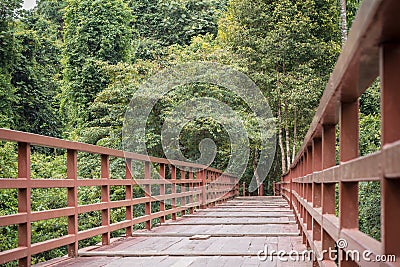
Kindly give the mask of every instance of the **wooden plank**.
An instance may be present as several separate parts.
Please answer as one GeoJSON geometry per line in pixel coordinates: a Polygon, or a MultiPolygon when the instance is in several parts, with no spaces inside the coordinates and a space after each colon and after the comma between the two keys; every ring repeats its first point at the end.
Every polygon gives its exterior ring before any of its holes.
{"type": "MultiPolygon", "coordinates": [[[[88,252],[81,252],[77,254],[81,257],[148,257],[171,256],[193,257],[216,256],[225,257],[238,256],[257,256],[259,252],[238,252],[204,251],[180,251],[158,252],[122,251],[90,251],[88,252]]],[[[290,250],[279,254],[280,256],[284,257],[284,256],[288,257],[290,250]]],[[[268,256],[278,256],[276,251],[265,254],[268,256]]]]}
{"type": "Polygon", "coordinates": [[[65,267],[63,266],[74,267],[86,266],[93,267],[102,266],[113,267],[136,266],[172,266],[176,267],[181,266],[219,266],[223,267],[240,266],[246,266],[281,267],[311,267],[313,262],[297,262],[289,261],[285,262],[279,261],[278,257],[273,257],[271,261],[260,262],[257,256],[232,256],[228,257],[214,256],[192,257],[164,256],[154,256],[152,257],[82,257],[75,259],[68,259],[58,264],[50,265],[53,267],[65,267]]]}
{"type": "Polygon", "coordinates": [[[194,235],[190,237],[189,236],[189,240],[206,240],[210,238],[212,236],[210,235],[206,235],[196,234],[198,235],[194,235]]]}
{"type": "Polygon", "coordinates": [[[257,222],[187,222],[167,223],[162,223],[161,225],[165,226],[176,225],[194,225],[192,226],[201,225],[248,225],[258,225],[277,224],[296,224],[296,222],[294,221],[278,221],[274,222],[268,221],[259,221],[257,222]]]}
{"type": "Polygon", "coordinates": [[[241,218],[245,217],[256,218],[281,218],[283,217],[288,218],[292,218],[295,216],[292,214],[286,214],[282,215],[276,214],[268,214],[260,215],[256,214],[252,213],[254,214],[250,214],[242,215],[243,214],[238,215],[220,214],[212,215],[214,214],[195,214],[185,215],[182,217],[193,218],[241,218]]]}
{"type": "Polygon", "coordinates": [[[263,209],[259,208],[254,209],[250,208],[222,208],[216,209],[212,208],[214,209],[208,209],[205,211],[201,211],[197,212],[200,214],[203,213],[207,213],[207,214],[211,213],[222,212],[230,212],[228,213],[235,212],[250,212],[261,213],[261,214],[265,212],[269,213],[276,212],[280,212],[289,213],[293,212],[288,208],[287,209],[277,208],[267,208],[263,209]]]}
{"type": "MultiPolygon", "coordinates": [[[[287,236],[299,236],[299,233],[274,232],[262,232],[258,233],[214,233],[210,234],[212,238],[213,237],[257,237],[264,236],[268,237],[287,236]]],[[[197,233],[190,233],[133,233],[132,236],[137,237],[188,237],[198,234],[197,233]]]]}
{"type": "MultiPolygon", "coordinates": [[[[103,265],[120,267],[136,265],[189,266],[283,266],[277,259],[276,255],[272,254],[269,261],[261,262],[257,257],[258,252],[267,244],[269,249],[290,251],[294,249],[301,251],[306,250],[294,219],[294,213],[286,208],[287,202],[280,197],[272,198],[268,197],[252,199],[247,197],[230,201],[227,209],[222,205],[187,216],[176,221],[168,221],[150,230],[143,230],[134,232],[131,237],[125,238],[117,241],[108,246],[103,246],[87,251],[79,251],[79,258],[63,264],[70,266],[87,266],[103,265]],[[274,207],[280,211],[271,211],[270,206],[278,201],[285,204],[274,207]],[[201,235],[207,237],[202,240],[192,237],[201,235]],[[250,204],[256,202],[256,207],[250,204]],[[90,261],[93,257],[94,261],[90,261]]],[[[292,264],[287,266],[311,266],[311,262],[289,262],[292,264]]]]}

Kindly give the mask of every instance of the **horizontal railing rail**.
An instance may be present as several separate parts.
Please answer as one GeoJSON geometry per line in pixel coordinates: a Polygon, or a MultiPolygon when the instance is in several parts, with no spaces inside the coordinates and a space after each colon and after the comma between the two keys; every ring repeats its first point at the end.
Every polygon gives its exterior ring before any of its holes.
{"type": "Polygon", "coordinates": [[[399,21],[400,0],[363,0],[346,42],[322,97],[314,118],[300,150],[290,169],[274,187],[275,193],[280,194],[287,198],[296,215],[304,241],[313,251],[320,266],[355,266],[398,266],[400,259],[400,178],[400,25],[399,21]],[[381,151],[359,158],[359,98],[378,76],[381,86],[381,122],[382,146],[381,151]],[[358,188],[361,181],[379,181],[381,188],[381,241],[375,240],[359,230],[358,188]],[[340,250],[339,255],[350,255],[349,259],[341,256],[336,263],[326,251],[335,250],[335,242],[341,239],[347,240],[346,246],[338,246],[340,250]],[[382,255],[387,257],[392,256],[397,257],[397,262],[377,262],[373,260],[382,255]],[[339,164],[336,164],[336,125],[339,125],[339,164]],[[336,216],[336,185],[339,185],[338,194],[339,203],[338,216],[336,216]],[[368,250],[369,257],[355,257],[368,250]]]}
{"type": "Polygon", "coordinates": [[[32,255],[67,245],[69,256],[74,257],[78,255],[78,241],[101,235],[103,245],[110,244],[111,232],[125,228],[126,237],[132,235],[134,225],[144,222],[147,229],[152,228],[152,220],[159,219],[161,223],[165,222],[166,216],[170,215],[172,220],[176,220],[178,215],[183,215],[187,212],[192,213],[195,208],[205,208],[227,200],[238,194],[237,178],[216,169],[201,165],[153,157],[82,143],[28,133],[4,129],[0,129],[0,141],[10,141],[18,144],[18,178],[0,178],[0,189],[16,189],[18,193],[18,213],[0,216],[0,227],[18,225],[18,247],[0,252],[0,265],[18,259],[20,266],[30,266],[32,255]],[[31,146],[36,146],[54,148],[66,150],[66,173],[64,178],[58,179],[31,179],[31,146]],[[31,211],[31,190],[39,188],[66,188],[67,202],[66,207],[41,211],[31,211]],[[32,232],[30,223],[62,217],[68,217],[67,235],[41,242],[32,244],[31,239],[32,232]],[[100,155],[100,179],[93,178],[89,179],[78,178],[78,152],[100,155]],[[80,187],[100,187],[101,199],[99,203],[85,204],[78,204],[78,192],[80,187]],[[94,211],[101,212],[101,226],[83,230],[78,230],[78,215],[94,211]],[[110,157],[124,159],[125,176],[123,180],[110,177],[110,157]],[[111,186],[125,186],[125,199],[110,201],[110,190],[111,186]],[[111,223],[110,216],[111,209],[125,208],[125,220],[111,223]],[[141,177],[132,177],[132,162],[140,162],[144,165],[141,177]],[[145,215],[138,217],[134,216],[134,205],[144,205],[145,215]],[[134,197],[133,190],[134,186],[142,186],[144,193],[143,197],[134,197]],[[158,186],[159,194],[152,195],[151,186],[158,186]],[[158,211],[152,212],[152,202],[158,202],[158,211]],[[158,173],[159,180],[153,177],[154,172],[158,173]]]}

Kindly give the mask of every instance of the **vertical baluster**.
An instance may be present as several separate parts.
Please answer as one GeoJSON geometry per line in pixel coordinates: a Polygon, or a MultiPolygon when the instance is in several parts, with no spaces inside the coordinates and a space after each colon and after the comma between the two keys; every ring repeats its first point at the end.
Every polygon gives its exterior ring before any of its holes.
{"type": "Polygon", "coordinates": [[[191,206],[189,212],[190,210],[190,214],[193,214],[194,213],[194,209],[193,204],[194,203],[193,192],[194,188],[193,183],[193,174],[194,170],[190,168],[189,171],[189,179],[191,182],[189,184],[189,191],[191,192],[189,198],[189,202],[191,206]]]}
{"type": "Polygon", "coordinates": [[[202,170],[199,172],[201,181],[202,181],[201,186],[202,190],[201,203],[201,208],[204,209],[205,209],[207,204],[206,205],[207,199],[207,187],[206,174],[206,170],[202,170]]]}
{"type": "MultiPolygon", "coordinates": [[[[309,180],[309,174],[311,173],[312,157],[312,153],[311,148],[309,145],[306,149],[306,154],[305,171],[304,175],[306,191],[305,192],[305,198],[304,198],[307,203],[312,205],[311,201],[312,195],[311,197],[312,191],[311,184],[309,180]]],[[[304,207],[305,216],[306,228],[305,243],[308,248],[310,245],[307,236],[310,232],[312,228],[312,218],[307,208],[304,207]]]]}
{"type": "MultiPolygon", "coordinates": [[[[148,198],[148,201],[146,201],[145,206],[145,214],[147,218],[150,218],[151,214],[151,184],[149,183],[145,185],[145,197],[148,198]]],[[[146,161],[144,167],[144,178],[147,180],[151,179],[151,162],[146,161]]],[[[150,230],[152,225],[152,220],[150,219],[146,221],[145,224],[147,230],[150,230]]]]}
{"type": "MultiPolygon", "coordinates": [[[[324,170],[330,167],[335,166],[336,162],[336,125],[322,125],[322,166],[324,170]]],[[[335,215],[336,196],[335,187],[335,183],[331,183],[323,182],[322,187],[322,214],[335,215]]],[[[322,250],[328,251],[329,248],[334,249],[335,243],[328,233],[322,228],[322,250]]],[[[330,260],[326,252],[324,255],[324,260],[330,260]]]]}
{"type": "Polygon", "coordinates": [[[264,185],[262,182],[259,187],[259,196],[264,196],[264,185]]]}
{"type": "MultiPolygon", "coordinates": [[[[161,163],[160,166],[160,177],[163,182],[167,182],[165,180],[165,164],[161,163]]],[[[163,183],[164,184],[160,184],[160,195],[161,197],[165,196],[165,184],[163,183]]],[[[158,203],[160,203],[160,210],[161,212],[165,212],[165,200],[162,200],[158,203]]],[[[165,217],[164,215],[160,217],[160,222],[163,223],[165,222],[165,217]]]]}
{"type": "MultiPolygon", "coordinates": [[[[359,120],[359,107],[358,100],[347,103],[341,103],[340,122],[340,159],[341,163],[358,157],[358,153],[359,147],[358,143],[359,137],[359,128],[358,124],[359,120]]],[[[358,182],[345,182],[341,181],[339,188],[339,211],[340,229],[346,228],[357,229],[358,227],[358,182]]],[[[347,261],[345,258],[341,260],[340,266],[358,266],[354,261],[347,261]]]]}
{"type": "Polygon", "coordinates": [[[106,182],[106,184],[101,186],[101,200],[103,205],[105,205],[105,209],[104,207],[101,212],[102,220],[102,226],[107,228],[107,232],[102,234],[102,245],[106,245],[110,244],[110,228],[109,230],[110,222],[110,210],[109,206],[110,200],[110,191],[109,180],[110,176],[109,163],[109,156],[105,154],[101,155],[101,179],[104,179],[106,182]]]}
{"type": "MultiPolygon", "coordinates": [[[[181,169],[180,172],[181,176],[181,180],[185,180],[186,178],[186,174],[185,170],[181,169]]],[[[182,196],[181,199],[181,206],[184,207],[186,206],[186,196],[182,196]]],[[[186,183],[181,183],[181,193],[185,193],[186,191],[186,183]]],[[[186,214],[186,207],[183,211],[182,209],[182,216],[186,214]]]]}
{"type": "MultiPolygon", "coordinates": [[[[381,45],[380,52],[380,63],[381,91],[382,95],[381,100],[382,123],[381,127],[382,131],[382,147],[396,141],[400,140],[400,88],[399,90],[400,80],[399,70],[400,64],[400,46],[397,41],[392,43],[385,43],[381,45]]],[[[387,177],[384,172],[381,178],[382,204],[382,212],[381,216],[383,253],[386,255],[396,255],[399,260],[400,256],[400,250],[399,241],[400,231],[399,227],[400,223],[400,212],[398,208],[400,205],[400,177],[387,177]]]]}
{"type": "Polygon", "coordinates": [[[26,187],[18,189],[18,213],[27,213],[27,219],[25,222],[18,224],[18,247],[27,247],[27,255],[23,258],[19,259],[19,266],[30,266],[31,262],[31,255],[30,251],[31,245],[31,209],[30,196],[31,192],[30,183],[31,178],[30,175],[30,144],[26,143],[18,143],[18,179],[26,179],[26,182],[21,182],[26,185],[26,187]]]}
{"type": "MultiPolygon", "coordinates": [[[[307,193],[306,200],[307,198],[307,202],[310,206],[314,205],[312,203],[313,198],[312,197],[312,179],[310,181],[310,174],[312,178],[312,168],[313,157],[312,146],[308,146],[307,151],[307,176],[308,174],[307,181],[307,185],[306,183],[307,189],[307,193]]],[[[311,213],[307,210],[306,209],[307,217],[307,228],[308,234],[312,233],[312,229],[313,219],[311,213]]],[[[311,241],[307,239],[307,243],[310,245],[309,243],[311,241]]]]}
{"type": "Polygon", "coordinates": [[[218,191],[219,187],[216,183],[216,174],[213,170],[210,174],[210,178],[211,192],[210,196],[212,203],[211,201],[211,206],[213,206],[215,205],[216,197],[216,191],[217,189],[218,191]]]}
{"type": "MultiPolygon", "coordinates": [[[[322,170],[322,138],[313,138],[312,151],[313,155],[312,170],[313,172],[317,172],[322,170]]],[[[316,181],[313,177],[312,190],[312,200],[313,208],[321,208],[321,185],[320,181],[316,181]]],[[[314,242],[319,242],[321,239],[321,226],[314,217],[311,223],[313,223],[312,228],[312,238],[314,242]]],[[[317,265],[317,261],[314,261],[314,264],[317,265]]]]}
{"type": "MultiPolygon", "coordinates": [[[[127,158],[125,162],[125,180],[129,180],[130,184],[126,185],[125,188],[125,200],[130,201],[132,201],[133,197],[133,190],[132,169],[132,160],[128,158],[127,158]]],[[[133,209],[132,205],[128,205],[130,206],[126,206],[126,219],[130,222],[128,227],[126,227],[126,236],[131,236],[133,231],[132,226],[133,228],[133,209]]]]}
{"type": "Polygon", "coordinates": [[[211,202],[212,200],[212,192],[211,192],[213,188],[212,179],[212,172],[210,171],[206,171],[206,177],[207,191],[206,195],[207,201],[207,207],[209,207],[213,204],[211,202]]]}
{"type": "Polygon", "coordinates": [[[67,189],[67,202],[68,207],[74,207],[74,214],[69,216],[68,217],[68,235],[74,235],[74,243],[68,245],[68,256],[72,257],[76,257],[78,252],[78,204],[77,181],[77,150],[67,150],[67,179],[74,180],[74,186],[67,189]]]}
{"type": "MultiPolygon", "coordinates": [[[[174,195],[171,201],[172,203],[172,209],[174,210],[176,210],[176,196],[175,198],[176,190],[176,167],[173,165],[171,165],[171,176],[172,190],[172,194],[174,195]]],[[[176,211],[174,211],[172,214],[172,220],[176,220],[177,216],[176,211]]]]}
{"type": "MultiPolygon", "coordinates": [[[[307,191],[307,185],[304,181],[304,179],[306,174],[306,169],[307,163],[306,165],[307,155],[305,152],[302,157],[301,163],[302,167],[302,176],[301,178],[303,181],[301,182],[302,186],[302,200],[305,201],[306,201],[307,191]]],[[[307,222],[307,213],[306,209],[302,203],[302,218],[303,224],[306,224],[307,222]]],[[[305,245],[307,242],[307,240],[306,235],[304,231],[306,231],[306,229],[302,229],[302,241],[305,245]]]]}

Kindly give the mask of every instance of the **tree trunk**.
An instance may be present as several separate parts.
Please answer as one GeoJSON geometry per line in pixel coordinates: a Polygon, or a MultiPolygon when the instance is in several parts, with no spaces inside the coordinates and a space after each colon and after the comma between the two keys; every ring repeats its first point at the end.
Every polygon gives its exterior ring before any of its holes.
{"type": "Polygon", "coordinates": [[[297,133],[297,116],[296,107],[294,110],[294,128],[293,139],[293,143],[292,158],[291,163],[293,163],[296,155],[296,149],[297,133]]]}
{"type": "Polygon", "coordinates": [[[281,106],[282,105],[278,104],[278,118],[279,128],[279,132],[278,136],[281,153],[282,172],[282,174],[286,173],[286,163],[285,152],[283,142],[283,138],[282,123],[281,110],[281,106]]]}
{"type": "Polygon", "coordinates": [[[342,45],[346,42],[347,38],[347,24],[346,7],[346,0],[340,0],[340,8],[341,26],[342,44],[342,45]]]}
{"type": "Polygon", "coordinates": [[[260,187],[261,183],[259,175],[257,171],[258,159],[259,153],[258,149],[255,149],[254,152],[253,165],[253,169],[254,175],[256,179],[257,184],[258,194],[260,197],[260,187]]]}
{"type": "Polygon", "coordinates": [[[278,106],[277,110],[278,122],[278,127],[279,131],[278,134],[278,138],[281,154],[282,174],[286,173],[286,165],[284,148],[283,143],[282,123],[281,105],[280,96],[279,85],[280,85],[278,68],[276,69],[277,73],[277,81],[278,101],[278,106]]]}
{"type": "Polygon", "coordinates": [[[289,130],[289,124],[288,119],[289,121],[288,112],[288,105],[286,100],[285,103],[285,130],[286,152],[286,156],[287,170],[291,169],[290,168],[291,163],[290,160],[290,147],[289,130]]]}

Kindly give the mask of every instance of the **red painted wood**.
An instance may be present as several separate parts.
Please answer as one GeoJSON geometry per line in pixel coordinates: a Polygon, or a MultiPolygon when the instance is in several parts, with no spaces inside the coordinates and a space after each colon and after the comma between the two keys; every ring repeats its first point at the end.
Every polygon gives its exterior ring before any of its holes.
{"type": "MultiPolygon", "coordinates": [[[[161,179],[165,179],[165,164],[160,164],[160,177],[161,179]]],[[[165,195],[165,186],[164,184],[160,184],[160,196],[165,195]]],[[[161,200],[160,201],[160,212],[164,212],[165,210],[165,201],[161,200]]],[[[165,222],[165,216],[161,216],[160,218],[160,222],[163,223],[165,222]]]]}
{"type": "Polygon", "coordinates": [[[102,235],[102,244],[110,244],[110,232],[125,228],[127,237],[132,235],[132,227],[136,224],[146,222],[147,229],[151,227],[151,220],[159,218],[161,222],[165,221],[165,216],[171,214],[175,220],[178,213],[184,214],[187,207],[193,214],[194,208],[199,207],[203,196],[207,194],[213,194],[215,198],[209,200],[211,206],[215,202],[224,201],[234,196],[231,191],[232,182],[215,181],[215,188],[210,192],[202,192],[204,182],[198,172],[200,167],[214,173],[214,181],[222,172],[211,168],[183,162],[173,161],[183,167],[190,168],[189,177],[185,174],[181,175],[185,179],[176,179],[176,168],[172,166],[173,171],[170,179],[166,179],[165,163],[171,163],[164,159],[160,159],[127,153],[125,170],[126,174],[125,179],[110,179],[110,156],[124,158],[125,154],[121,151],[37,135],[4,129],[0,129],[0,140],[5,140],[18,142],[18,179],[0,178],[0,189],[18,189],[18,214],[0,216],[0,226],[18,224],[18,248],[6,251],[0,252],[0,264],[19,259],[20,266],[29,266],[31,262],[31,255],[66,245],[68,246],[68,254],[73,257],[77,255],[78,241],[98,235],[102,235]],[[66,179],[30,179],[30,142],[39,145],[58,148],[67,149],[67,168],[66,179]],[[32,188],[67,188],[67,207],[59,209],[31,212],[30,207],[30,192],[32,188]],[[46,220],[61,217],[68,217],[67,235],[31,245],[31,222],[46,220]],[[77,153],[82,151],[101,155],[101,179],[78,179],[77,153]],[[101,186],[101,203],[78,205],[77,191],[80,186],[101,186]],[[101,210],[102,220],[102,226],[78,232],[78,214],[101,210]],[[144,179],[132,179],[132,160],[145,162],[144,179]],[[160,204],[160,212],[151,213],[151,207],[152,197],[150,191],[150,185],[160,186],[160,195],[156,197],[160,204]],[[124,200],[110,202],[110,186],[124,186],[126,191],[124,200]],[[126,208],[126,220],[111,224],[110,219],[110,210],[122,207],[126,208]],[[132,192],[133,186],[141,185],[148,189],[145,197],[133,198],[132,192]],[[133,218],[133,205],[145,204],[145,216],[133,218]],[[152,163],[159,164],[161,179],[151,179],[150,167],[152,163]],[[189,199],[185,208],[176,206],[176,199],[189,199]],[[172,201],[174,208],[165,211],[165,203],[168,199],[172,201]],[[166,184],[172,184],[173,192],[165,195],[165,188],[166,184]],[[176,186],[181,186],[183,189],[181,193],[176,193],[176,186]],[[195,180],[193,176],[193,172],[197,173],[195,180]]]}
{"type": "MultiPolygon", "coordinates": [[[[176,194],[176,184],[174,182],[176,179],[176,168],[173,164],[171,167],[171,172],[172,188],[171,190],[172,194],[176,194]]],[[[171,203],[172,208],[173,210],[176,209],[176,197],[173,197],[171,203]]],[[[177,219],[177,215],[175,211],[173,214],[172,212],[172,220],[176,220],[177,219]]]]}
{"type": "MultiPolygon", "coordinates": [[[[344,47],[322,97],[320,103],[303,144],[288,173],[283,175],[281,181],[282,194],[292,203],[304,242],[313,249],[326,250],[334,248],[336,239],[343,238],[349,243],[345,250],[369,250],[375,255],[383,254],[400,256],[399,230],[400,212],[397,208],[400,204],[400,171],[398,158],[400,157],[400,44],[400,28],[398,23],[398,15],[400,11],[400,2],[392,0],[379,1],[365,0],[362,5],[354,22],[347,42],[344,47]],[[359,98],[379,74],[381,84],[382,150],[359,159],[359,98]],[[358,184],[362,181],[381,181],[381,200],[382,242],[372,239],[358,230],[358,184]],[[339,216],[336,218],[336,206],[335,185],[339,185],[339,216]],[[339,122],[339,137],[339,155],[336,155],[336,127],[339,122]],[[336,166],[336,156],[341,163],[336,166]],[[312,222],[312,236],[310,232],[310,222],[312,222]],[[287,188],[292,188],[290,195],[287,188]]],[[[372,263],[340,260],[339,266],[362,266],[372,263]]],[[[324,260],[314,263],[321,266],[335,266],[334,262],[329,260],[328,256],[324,253],[324,260]]],[[[391,266],[390,263],[381,263],[381,266],[391,266]]]]}
{"type": "MultiPolygon", "coordinates": [[[[400,139],[400,77],[399,73],[400,65],[400,46],[398,41],[396,42],[390,42],[382,44],[380,50],[381,97],[381,101],[382,123],[381,127],[382,131],[382,144],[384,147],[400,139]]],[[[383,253],[390,255],[396,255],[399,260],[400,256],[400,246],[399,241],[400,231],[399,227],[400,223],[400,212],[398,208],[400,205],[400,177],[387,177],[384,173],[381,177],[382,197],[381,231],[382,235],[383,253]]]]}
{"type": "Polygon", "coordinates": [[[76,257],[78,252],[78,208],[77,210],[78,204],[78,189],[76,181],[77,181],[77,150],[67,150],[67,178],[73,180],[75,186],[67,188],[67,198],[68,204],[67,202],[68,207],[73,208],[73,215],[68,216],[68,235],[73,235],[74,242],[68,245],[68,256],[72,257],[76,257]]]}
{"type": "MultiPolygon", "coordinates": [[[[145,162],[144,169],[144,178],[147,179],[151,179],[151,163],[149,162],[145,162]]],[[[148,184],[144,186],[145,196],[146,197],[151,199],[151,186],[152,185],[148,184]]],[[[149,201],[145,203],[145,214],[146,216],[150,216],[151,214],[151,201],[149,201]]],[[[148,230],[150,230],[152,226],[152,223],[151,219],[145,222],[146,228],[148,230]]]]}
{"type": "MultiPolygon", "coordinates": [[[[126,206],[126,220],[130,221],[130,225],[125,229],[126,231],[126,236],[128,237],[132,235],[133,230],[133,226],[132,222],[133,218],[133,209],[132,205],[128,205],[130,206],[126,206]]],[[[125,179],[129,181],[129,182],[132,181],[132,160],[130,159],[126,159],[125,162],[125,179]]],[[[133,188],[132,184],[127,184],[125,187],[125,200],[130,202],[133,198],[133,188]]]]}
{"type": "Polygon", "coordinates": [[[30,249],[31,245],[31,225],[30,194],[31,190],[29,186],[30,176],[30,144],[18,142],[18,179],[22,178],[27,180],[25,180],[26,188],[18,188],[18,213],[26,213],[26,220],[18,225],[18,246],[28,248],[26,255],[22,258],[19,259],[19,266],[29,266],[31,261],[31,253],[30,249]]]}
{"type": "MultiPolygon", "coordinates": [[[[102,226],[108,230],[102,234],[102,245],[106,245],[110,244],[110,232],[109,228],[110,224],[110,209],[108,206],[104,206],[104,207],[101,211],[102,222],[102,226]]],[[[109,156],[105,154],[101,155],[101,179],[106,181],[109,180],[110,176],[109,161],[109,156]]],[[[110,188],[109,184],[106,184],[101,186],[101,199],[102,203],[109,203],[110,201],[110,188]]]]}

